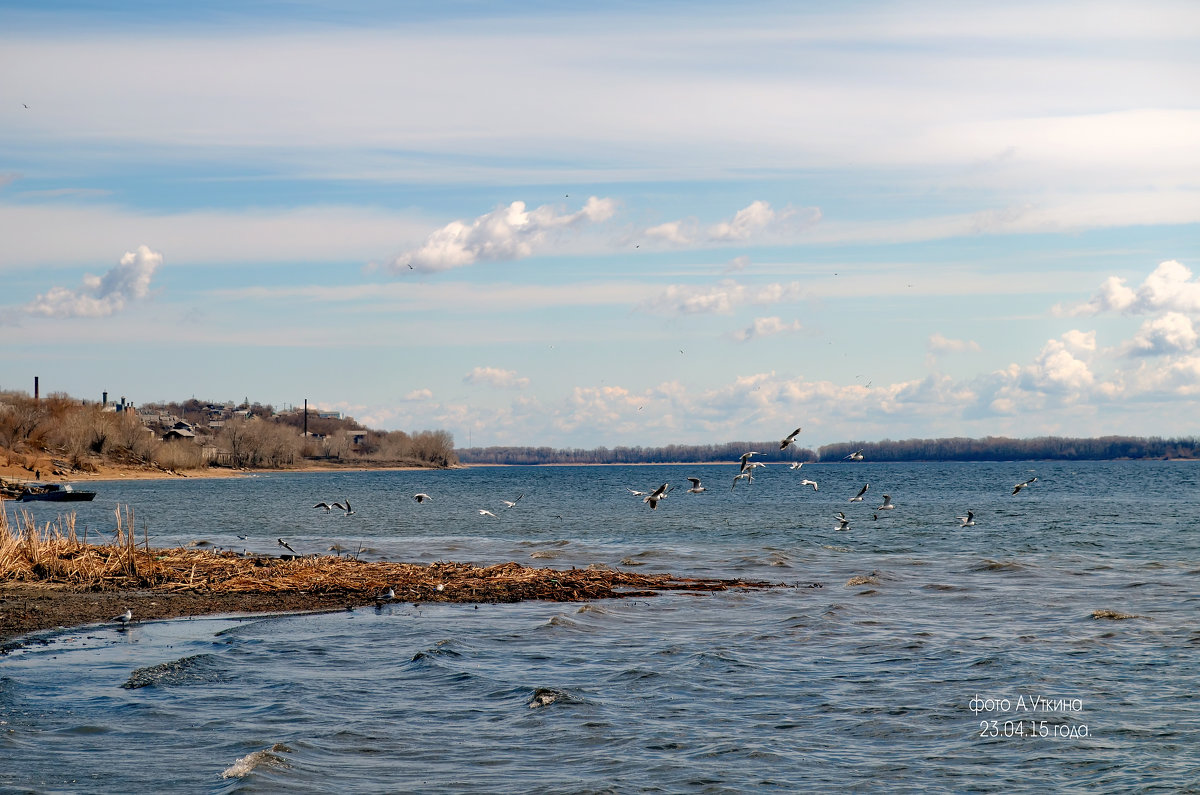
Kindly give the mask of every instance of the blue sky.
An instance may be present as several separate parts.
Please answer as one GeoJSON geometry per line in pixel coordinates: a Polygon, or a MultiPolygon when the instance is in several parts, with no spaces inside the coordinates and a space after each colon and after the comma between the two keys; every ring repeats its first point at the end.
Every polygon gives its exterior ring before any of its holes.
{"type": "Polygon", "coordinates": [[[936,436],[1195,435],[1200,406],[1200,7],[1188,2],[979,4],[916,2],[693,4],[312,3],[0,3],[0,389],[59,391],[88,398],[253,400],[341,409],[375,428],[448,429],[459,443],[594,447],[775,438],[803,425],[802,444],[936,436]]]}

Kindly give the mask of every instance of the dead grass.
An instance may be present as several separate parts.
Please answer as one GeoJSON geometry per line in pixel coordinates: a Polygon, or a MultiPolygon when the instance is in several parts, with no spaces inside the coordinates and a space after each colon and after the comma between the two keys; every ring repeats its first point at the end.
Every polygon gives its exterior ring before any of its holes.
{"type": "Polygon", "coordinates": [[[313,556],[292,558],[244,557],[235,553],[179,548],[151,548],[147,538],[137,544],[132,510],[117,506],[112,543],[93,544],[77,537],[73,514],[39,527],[27,511],[10,520],[5,510],[0,509],[0,583],[60,585],[74,589],[96,591],[149,590],[162,593],[257,594],[373,595],[391,587],[398,599],[410,601],[511,602],[532,599],[568,601],[650,595],[667,590],[712,592],[736,588],[769,588],[769,583],[734,580],[679,578],[667,574],[645,575],[604,568],[559,570],[531,568],[512,562],[486,567],[447,562],[424,565],[393,562],[369,562],[334,556],[313,556]]]}

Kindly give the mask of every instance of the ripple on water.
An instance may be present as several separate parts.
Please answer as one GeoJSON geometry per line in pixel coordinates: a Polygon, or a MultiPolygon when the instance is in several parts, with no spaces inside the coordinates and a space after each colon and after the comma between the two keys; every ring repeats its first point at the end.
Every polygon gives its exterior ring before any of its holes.
{"type": "Polygon", "coordinates": [[[177,686],[214,683],[222,681],[226,678],[224,669],[220,662],[212,654],[199,654],[151,666],[136,669],[122,686],[126,689],[137,689],[150,686],[177,686]]]}

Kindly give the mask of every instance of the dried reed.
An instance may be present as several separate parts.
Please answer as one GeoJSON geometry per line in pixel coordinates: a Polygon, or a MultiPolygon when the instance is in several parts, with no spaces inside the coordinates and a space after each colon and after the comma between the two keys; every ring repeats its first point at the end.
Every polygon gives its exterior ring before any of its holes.
{"type": "Polygon", "coordinates": [[[389,562],[363,562],[350,557],[320,556],[288,558],[244,557],[232,552],[178,548],[160,549],[135,545],[133,511],[117,507],[114,540],[112,544],[88,544],[76,538],[74,514],[39,527],[27,511],[11,520],[0,508],[0,582],[55,583],[90,590],[150,589],[162,592],[192,592],[215,594],[300,593],[368,597],[391,586],[397,598],[410,601],[490,601],[511,602],[533,599],[564,601],[651,595],[661,590],[718,591],[731,588],[770,587],[768,583],[637,574],[605,568],[560,570],[528,568],[513,562],[486,567],[447,562],[424,565],[389,562]]]}

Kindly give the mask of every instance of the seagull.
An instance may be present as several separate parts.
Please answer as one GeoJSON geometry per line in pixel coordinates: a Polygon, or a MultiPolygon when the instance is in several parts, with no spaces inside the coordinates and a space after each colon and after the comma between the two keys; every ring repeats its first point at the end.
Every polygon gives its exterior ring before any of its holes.
{"type": "Polygon", "coordinates": [[[330,511],[333,506],[323,501],[311,507],[315,508],[323,508],[327,511],[330,511]]]}
{"type": "Polygon", "coordinates": [[[1013,489],[1012,494],[1014,495],[1021,491],[1024,488],[1032,484],[1039,479],[1035,476],[1021,483],[1016,484],[1013,489]]]}
{"type": "Polygon", "coordinates": [[[892,499],[889,495],[885,494],[883,496],[883,504],[878,506],[877,510],[891,510],[897,507],[893,504],[892,499]]]}
{"type": "Polygon", "coordinates": [[[753,483],[753,477],[752,472],[744,472],[734,477],[733,484],[731,491],[735,489],[738,481],[741,480],[746,479],[750,485],[753,483]]]}
{"type": "Polygon", "coordinates": [[[344,505],[336,503],[334,505],[341,508],[345,511],[345,515],[348,516],[354,514],[353,510],[348,499],[344,501],[344,505]]]}
{"type": "Polygon", "coordinates": [[[808,479],[804,479],[800,481],[800,486],[811,485],[815,493],[818,489],[818,485],[815,481],[808,479]]]}
{"type": "Polygon", "coordinates": [[[111,621],[120,622],[123,629],[132,619],[132,610],[128,608],[123,613],[110,619],[111,621]]]}
{"type": "Polygon", "coordinates": [[[494,513],[486,509],[478,509],[479,515],[484,516],[490,516],[494,518],[497,518],[494,513]]]}
{"type": "Polygon", "coordinates": [[[523,493],[520,493],[516,499],[511,501],[507,500],[500,500],[507,508],[511,508],[515,506],[523,497],[523,493]]]}
{"type": "Polygon", "coordinates": [[[418,503],[422,503],[426,501],[431,501],[431,497],[427,494],[423,493],[418,493],[413,495],[413,499],[418,503]]]}
{"type": "Polygon", "coordinates": [[[379,601],[385,601],[394,599],[395,597],[394,589],[391,586],[384,591],[378,594],[374,597],[379,601]]]}
{"type": "Polygon", "coordinates": [[[834,517],[839,523],[838,527],[834,529],[841,531],[848,530],[850,529],[849,519],[845,516],[844,512],[839,511],[834,517]]]}
{"type": "Polygon", "coordinates": [[[642,497],[646,495],[646,492],[626,488],[633,496],[637,496],[642,497]]]}
{"type": "Polygon", "coordinates": [[[665,498],[669,492],[669,484],[666,482],[649,494],[643,497],[643,502],[648,503],[653,510],[657,510],[657,504],[660,500],[665,498]]]}
{"type": "Polygon", "coordinates": [[[970,527],[975,525],[973,510],[968,510],[966,516],[955,517],[961,522],[960,527],[970,527]]]}
{"type": "Polygon", "coordinates": [[[278,538],[277,541],[279,546],[286,549],[294,554],[296,554],[294,550],[281,538],[278,538]]]}
{"type": "Polygon", "coordinates": [[[793,443],[798,435],[803,429],[799,427],[783,439],[780,441],[780,450],[783,450],[793,443]]]}
{"type": "Polygon", "coordinates": [[[767,465],[765,462],[749,462],[746,466],[746,471],[751,471],[757,468],[764,467],[767,465]]]}
{"type": "Polygon", "coordinates": [[[864,457],[862,453],[862,449],[860,449],[846,456],[843,460],[847,460],[860,461],[864,459],[864,457]]]}
{"type": "Polygon", "coordinates": [[[740,472],[744,472],[748,468],[749,458],[759,453],[755,451],[751,451],[743,454],[740,458],[740,472]]]}
{"type": "Polygon", "coordinates": [[[792,462],[789,466],[789,470],[797,470],[803,467],[804,462],[792,462]]]}
{"type": "Polygon", "coordinates": [[[693,486],[687,490],[687,493],[691,493],[698,494],[707,490],[701,483],[700,478],[691,477],[686,478],[693,486]]]}
{"type": "Polygon", "coordinates": [[[863,497],[869,488],[869,483],[866,483],[862,488],[857,494],[857,495],[849,499],[850,502],[863,502],[863,497]]]}

